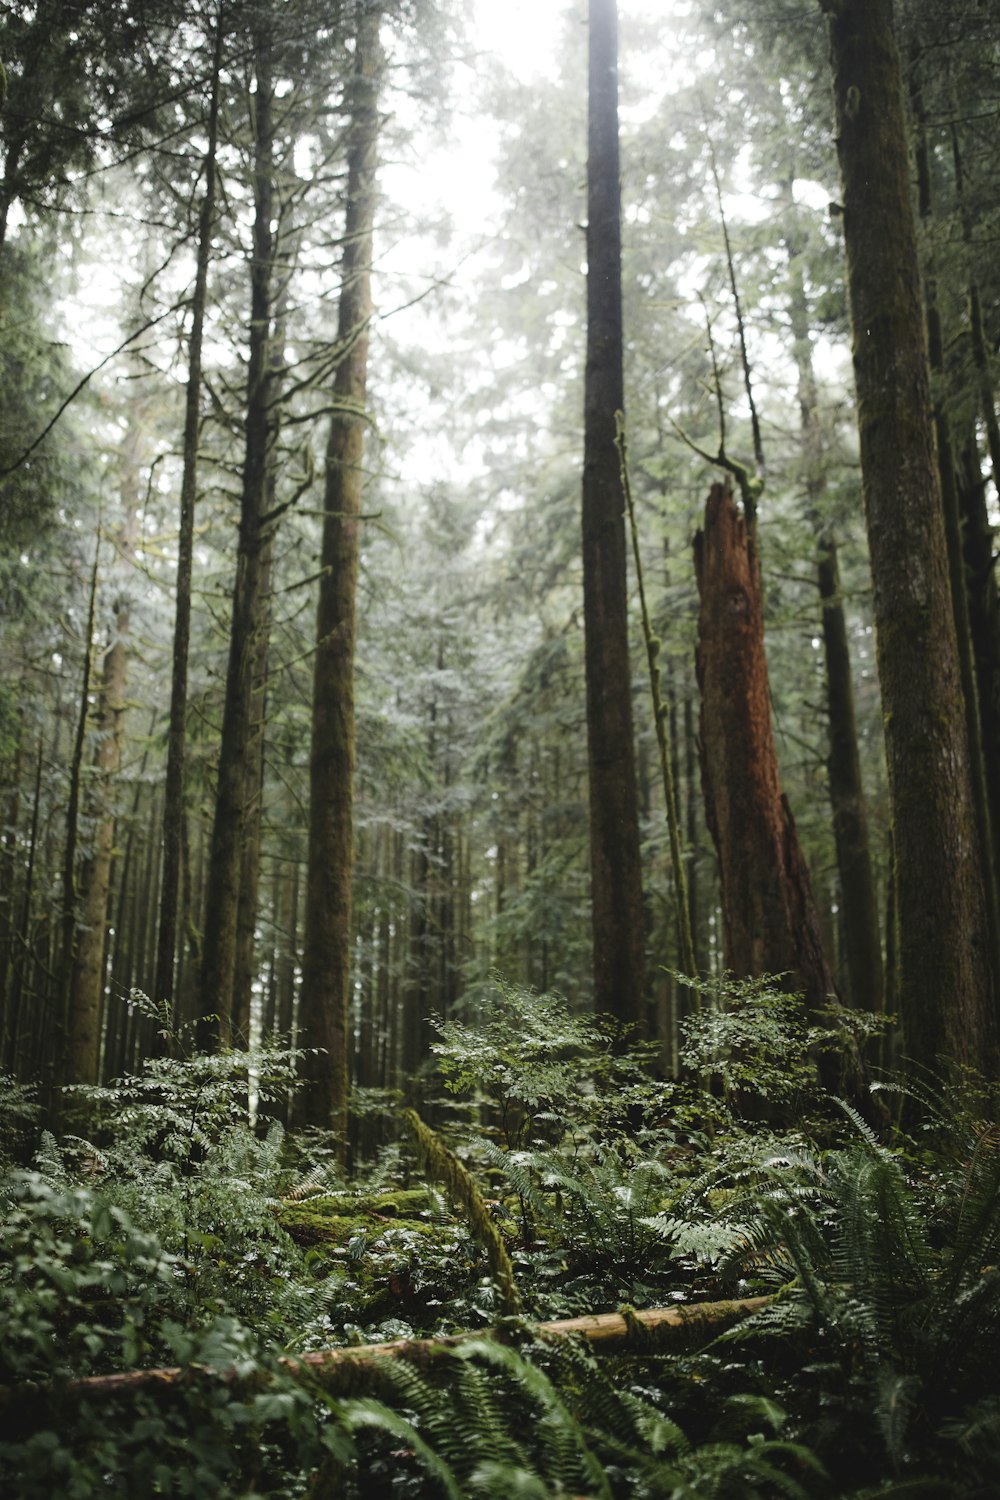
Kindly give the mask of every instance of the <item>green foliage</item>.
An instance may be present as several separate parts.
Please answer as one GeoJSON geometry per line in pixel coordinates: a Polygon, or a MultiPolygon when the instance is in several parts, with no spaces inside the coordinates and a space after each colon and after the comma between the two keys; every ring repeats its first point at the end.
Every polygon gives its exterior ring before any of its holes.
{"type": "Polygon", "coordinates": [[[61,1493],[74,1499],[110,1493],[225,1497],[252,1494],[281,1496],[296,1493],[295,1481],[333,1445],[344,1457],[349,1451],[334,1425],[324,1429],[310,1397],[234,1317],[219,1312],[197,1329],[187,1330],[170,1317],[176,1282],[187,1268],[103,1196],[86,1189],[53,1189],[36,1174],[21,1173],[6,1184],[8,1208],[0,1233],[0,1382],[17,1385],[0,1406],[0,1488],[25,1500],[61,1493]],[[166,1389],[95,1393],[63,1382],[96,1372],[140,1366],[152,1362],[179,1364],[190,1373],[166,1389]]]}
{"type": "MultiPolygon", "coordinates": [[[[695,1445],[659,1406],[656,1391],[623,1383],[590,1353],[578,1346],[533,1344],[519,1350],[491,1341],[472,1341],[445,1355],[430,1371],[420,1372],[402,1360],[385,1367],[380,1402],[371,1398],[346,1402],[343,1415],[350,1429],[378,1432],[384,1445],[404,1443],[410,1464],[394,1473],[394,1492],[420,1495],[423,1476],[432,1477],[446,1495],[473,1497],[584,1495],[602,1500],[618,1496],[730,1497],[734,1500],[782,1494],[806,1500],[825,1479],[822,1466],[805,1446],[757,1431],[762,1425],[778,1433],[786,1415],[776,1404],[748,1396],[727,1405],[728,1437],[695,1445]],[[808,1488],[796,1475],[810,1475],[808,1488]]],[[[372,1469],[379,1474],[378,1457],[372,1456],[372,1469]]]]}
{"type": "MultiPolygon", "coordinates": [[[[981,1500],[1000,1465],[1000,1397],[994,1355],[1000,1320],[1000,1134],[981,1110],[988,1097],[973,1087],[921,1091],[936,1108],[916,1132],[886,1140],[845,1104],[838,1138],[824,1120],[823,1141],[762,1125],[700,1133],[692,1095],[646,1080],[609,1052],[604,1035],[571,1029],[564,1010],[526,996],[515,1014],[533,1016],[535,1052],[519,1077],[513,1048],[495,1020],[487,1058],[505,1098],[531,1109],[532,1130],[551,1135],[546,1144],[505,1150],[502,1138],[464,1142],[463,1182],[487,1164],[506,1196],[477,1206],[506,1244],[520,1292],[536,1315],[601,1311],[620,1302],[664,1302],[768,1291],[778,1296],[702,1352],[665,1353],[634,1331],[624,1354],[603,1357],[563,1339],[514,1349],[485,1338],[407,1358],[364,1361],[335,1397],[278,1364],[279,1352],[497,1322],[502,1309],[483,1254],[431,1188],[356,1182],[326,1193],[300,1164],[292,1172],[279,1131],[259,1140],[247,1123],[247,1072],[234,1060],[163,1060],[121,1087],[118,1138],[44,1140],[36,1171],[9,1177],[0,1243],[0,1378],[16,1390],[0,1397],[0,1481],[18,1468],[21,1495],[36,1500],[54,1473],[68,1496],[106,1492],[228,1495],[390,1495],[653,1497],[860,1500],[876,1493],[926,1493],[981,1500]],[[192,1373],[161,1391],[119,1389],[112,1400],[66,1381],[153,1364],[178,1364],[192,1373]],[[633,1077],[625,1104],[571,1101],[567,1081],[572,1066],[582,1079],[633,1077]],[[548,1071],[540,1038],[546,1025],[566,1048],[548,1071]],[[298,1202],[278,1197],[295,1180],[298,1202]]],[[[793,1007],[766,997],[760,1067],[777,1071],[782,1050],[802,1047],[793,1007]]],[[[459,1030],[456,1079],[477,1042],[459,1030]]],[[[110,1120],[115,1090],[94,1095],[110,1120]]],[[[382,1170],[403,1169],[406,1159],[390,1152],[382,1170]]]]}
{"type": "Polygon", "coordinates": [[[490,1124],[508,1150],[536,1140],[558,1140],[567,1127],[581,1126],[604,1109],[606,1097],[633,1088],[643,1077],[644,1052],[642,1046],[622,1047],[622,1038],[592,1020],[574,1015],[561,997],[522,989],[495,975],[492,991],[476,1024],[451,1019],[434,1021],[440,1040],[432,1047],[446,1088],[452,1095],[468,1095],[489,1102],[490,1124]]]}
{"type": "Polygon", "coordinates": [[[18,1160],[24,1160],[23,1152],[26,1143],[37,1126],[40,1110],[35,1098],[36,1090],[33,1085],[19,1082],[9,1074],[0,1072],[0,1167],[9,1165],[18,1160]]]}
{"type": "Polygon", "coordinates": [[[739,1113],[752,1101],[778,1107],[784,1118],[801,1118],[803,1111],[816,1109],[822,1102],[818,1089],[817,1062],[824,1052],[854,1058],[864,1044],[884,1030],[888,1018],[831,1005],[822,1026],[807,1018],[802,999],[781,989],[772,975],[739,979],[729,976],[695,983],[676,975],[702,995],[702,1008],[683,1019],[680,1055],[682,1066],[696,1075],[704,1087],[720,1095],[728,1107],[739,1113]]]}
{"type": "Polygon", "coordinates": [[[250,1091],[259,1104],[284,1095],[294,1082],[295,1051],[267,1045],[241,1052],[148,1058],[141,1073],[104,1087],[79,1087],[67,1092],[86,1110],[91,1137],[69,1137],[61,1144],[46,1136],[38,1160],[51,1180],[69,1185],[82,1167],[98,1176],[103,1196],[157,1234],[166,1248],[185,1262],[184,1289],[178,1288],[178,1316],[189,1317],[194,1309],[214,1302],[257,1324],[300,1317],[303,1292],[293,1275],[301,1254],[278,1223],[278,1202],[289,1176],[282,1126],[272,1122],[263,1138],[249,1126],[250,1091]]]}

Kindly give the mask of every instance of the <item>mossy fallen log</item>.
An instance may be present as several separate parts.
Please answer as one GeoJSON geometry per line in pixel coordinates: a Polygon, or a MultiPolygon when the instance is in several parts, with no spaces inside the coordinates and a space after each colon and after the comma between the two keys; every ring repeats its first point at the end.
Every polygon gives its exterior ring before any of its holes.
{"type": "MultiPolygon", "coordinates": [[[[601,1352],[679,1352],[697,1347],[773,1301],[768,1295],[744,1299],[688,1304],[637,1311],[633,1309],[520,1326],[527,1334],[546,1339],[580,1336],[601,1352]]],[[[59,1384],[0,1387],[0,1438],[22,1437],[44,1418],[52,1401],[81,1400],[98,1403],[139,1394],[155,1398],[194,1382],[212,1382],[258,1389],[267,1372],[256,1371],[249,1379],[237,1368],[214,1370],[197,1365],[131,1371],[83,1378],[59,1384]]],[[[383,1343],[318,1350],[278,1361],[284,1372],[342,1399],[369,1391],[386,1359],[404,1359],[425,1367],[447,1355],[449,1351],[466,1340],[509,1337],[510,1330],[503,1327],[424,1339],[400,1339],[383,1343]]]]}

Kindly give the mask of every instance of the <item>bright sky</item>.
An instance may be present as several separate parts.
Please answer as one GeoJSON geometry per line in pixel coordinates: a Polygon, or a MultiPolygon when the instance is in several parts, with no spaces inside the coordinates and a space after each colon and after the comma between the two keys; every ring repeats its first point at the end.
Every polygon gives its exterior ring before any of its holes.
{"type": "MultiPolygon", "coordinates": [[[[393,310],[438,276],[457,289],[473,287],[477,256],[464,259],[473,245],[485,246],[500,229],[505,206],[494,190],[494,171],[498,142],[495,123],[481,112],[481,86],[500,63],[525,83],[556,72],[568,14],[576,13],[585,25],[586,0],[474,0],[468,61],[453,68],[454,114],[449,142],[433,151],[417,137],[398,161],[385,163],[379,173],[387,199],[419,214],[434,216],[437,211],[452,224],[453,238],[446,246],[419,236],[381,237],[377,253],[381,284],[376,289],[376,304],[383,316],[390,314],[392,337],[426,347],[448,344],[447,327],[437,320],[437,302],[398,313],[393,310]]],[[[408,467],[422,473],[454,472],[457,456],[446,452],[447,437],[425,429],[423,437],[412,439],[422,451],[408,453],[408,467]]],[[[664,21],[686,8],[686,0],[617,0],[620,19],[664,21]]],[[[648,82],[652,100],[657,100],[666,85],[660,57],[648,82]]],[[[475,442],[465,448],[461,467],[475,469],[475,442]]],[[[626,63],[634,71],[643,61],[632,57],[626,63]]]]}

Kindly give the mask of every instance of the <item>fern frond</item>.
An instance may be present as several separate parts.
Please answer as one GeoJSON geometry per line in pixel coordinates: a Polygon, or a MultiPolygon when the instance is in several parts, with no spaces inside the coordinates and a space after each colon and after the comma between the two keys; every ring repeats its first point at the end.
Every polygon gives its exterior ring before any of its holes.
{"type": "Polygon", "coordinates": [[[512,1377],[544,1411],[547,1442],[546,1469],[549,1478],[554,1478],[569,1492],[574,1481],[581,1479],[587,1484],[591,1494],[601,1500],[613,1500],[612,1491],[603,1467],[587,1443],[583,1430],[549,1377],[538,1367],[512,1348],[490,1341],[483,1340],[461,1345],[455,1352],[456,1358],[469,1360],[476,1359],[512,1377]]]}
{"type": "Polygon", "coordinates": [[[451,1469],[424,1439],[412,1423],[373,1398],[361,1397],[344,1402],[341,1408],[342,1417],[350,1432],[365,1426],[380,1431],[406,1444],[420,1461],[427,1472],[438,1484],[449,1500],[464,1500],[463,1490],[451,1469]]]}

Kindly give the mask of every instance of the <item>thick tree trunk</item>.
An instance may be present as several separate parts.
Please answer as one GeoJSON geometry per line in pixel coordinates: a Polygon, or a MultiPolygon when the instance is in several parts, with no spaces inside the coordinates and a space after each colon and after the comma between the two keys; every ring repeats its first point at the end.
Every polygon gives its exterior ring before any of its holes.
{"type": "MultiPolygon", "coordinates": [[[[797,375],[808,518],[818,532],[816,567],[821,606],[829,727],[828,779],[835,841],[849,1001],[858,1008],[877,1013],[883,1006],[883,967],[878,906],[870,849],[868,818],[858,747],[853,683],[847,628],[841,590],[836,539],[824,513],[826,475],[802,261],[806,240],[793,230],[788,237],[789,271],[789,308],[797,375]]],[[[795,215],[794,201],[789,182],[785,212],[795,215]]]]}
{"type": "Polygon", "coordinates": [[[582,527],[595,1008],[643,1031],[645,1015],[643,902],[627,618],[626,544],[623,494],[616,440],[616,413],[624,409],[622,362],[622,316],[616,0],[590,0],[587,271],[587,342],[582,527]]]}
{"type": "Polygon", "coordinates": [[[327,456],[310,761],[310,820],[299,1040],[308,1048],[323,1049],[306,1055],[299,1103],[302,1121],[346,1134],[348,1087],[348,1022],[351,942],[353,849],[353,784],[355,757],[354,666],[355,618],[362,488],[378,128],[378,92],[383,63],[379,39],[379,7],[359,7],[348,150],[347,200],[338,335],[344,352],[335,377],[334,398],[338,409],[331,419],[327,456]]]}
{"type": "Polygon", "coordinates": [[[266,657],[271,535],[264,525],[275,435],[274,372],[271,360],[274,188],[272,113],[271,40],[265,26],[255,34],[254,157],[255,214],[251,271],[251,310],[239,538],[214,821],[210,848],[200,989],[200,1041],[225,1046],[245,1039],[234,1034],[233,1000],[237,969],[238,918],[247,825],[254,799],[259,795],[260,746],[253,721],[254,704],[262,708],[254,674],[266,657]]]}
{"type": "MultiPolygon", "coordinates": [[[[957,483],[972,649],[975,669],[985,781],[991,816],[993,873],[996,888],[1000,888],[1000,610],[994,556],[994,535],[987,508],[986,489],[974,426],[974,410],[962,413],[967,435],[957,447],[957,483]]],[[[1000,423],[997,418],[993,361],[986,337],[980,289],[974,277],[969,282],[967,297],[970,341],[980,413],[983,421],[995,490],[1000,494],[1000,423]]],[[[958,200],[965,246],[970,252],[973,244],[973,230],[965,193],[965,180],[959,125],[953,121],[951,138],[956,196],[958,200]]]]}
{"type": "Polygon", "coordinates": [[[994,971],[979,829],[976,818],[942,508],[934,450],[933,420],[899,66],[891,0],[827,0],[841,170],[862,466],[896,863],[899,983],[907,1052],[920,1064],[939,1068],[942,1058],[993,1070],[997,1042],[994,971]]]}
{"type": "Polygon", "coordinates": [[[702,697],[701,734],[702,774],[706,816],[718,852],[722,898],[725,965],[738,976],[787,973],[789,986],[803,993],[810,1008],[823,1005],[835,988],[823,950],[818,919],[790,808],[781,791],[772,731],[759,566],[743,520],[728,484],[713,485],[706,507],[704,526],[695,539],[695,559],[700,601],[697,665],[702,697]]]}
{"type": "Polygon", "coordinates": [[[199,217],[194,284],[192,290],[184,428],[175,601],[175,612],[162,839],[163,845],[154,998],[173,1007],[178,931],[178,914],[184,835],[184,767],[186,750],[188,661],[190,645],[195,506],[197,496],[203,342],[211,246],[215,217],[221,69],[224,32],[221,0],[216,14],[213,65],[208,115],[204,188],[199,217]]]}

